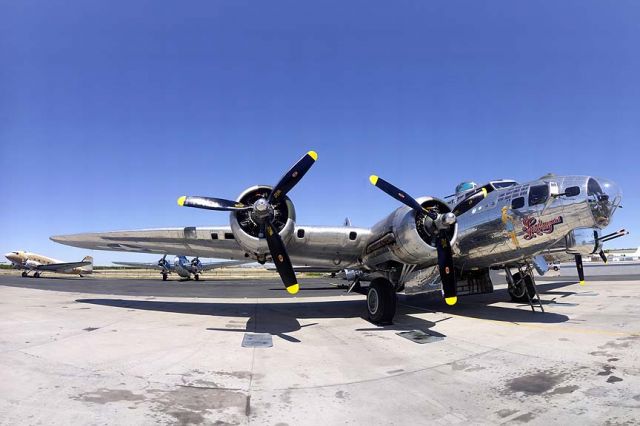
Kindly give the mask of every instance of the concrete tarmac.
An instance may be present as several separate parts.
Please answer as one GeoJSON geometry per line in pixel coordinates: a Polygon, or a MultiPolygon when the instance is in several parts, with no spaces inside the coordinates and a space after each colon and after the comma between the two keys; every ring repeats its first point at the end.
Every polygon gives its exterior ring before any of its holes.
{"type": "Polygon", "coordinates": [[[457,306],[448,307],[434,297],[401,297],[394,325],[379,327],[365,320],[364,298],[333,287],[337,280],[301,280],[301,286],[308,289],[291,298],[276,282],[237,282],[167,283],[144,280],[149,287],[129,280],[33,279],[16,276],[0,279],[0,424],[320,424],[640,424],[640,281],[591,281],[583,288],[570,279],[539,284],[546,313],[532,313],[529,306],[509,303],[503,284],[492,294],[461,297],[457,306]],[[261,347],[242,347],[255,340],[268,343],[261,347]],[[420,335],[418,341],[405,338],[411,333],[420,335]]]}

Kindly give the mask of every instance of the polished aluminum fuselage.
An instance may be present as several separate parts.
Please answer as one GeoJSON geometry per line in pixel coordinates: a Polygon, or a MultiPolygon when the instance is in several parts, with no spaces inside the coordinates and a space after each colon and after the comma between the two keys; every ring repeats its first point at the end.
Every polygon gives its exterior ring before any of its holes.
{"type": "MultiPolygon", "coordinates": [[[[455,267],[460,278],[465,272],[497,267],[515,266],[553,248],[570,254],[591,253],[598,249],[599,230],[608,224],[621,196],[617,186],[611,182],[584,176],[556,176],[550,175],[528,183],[501,188],[491,183],[487,184],[486,196],[466,212],[444,201],[426,197],[416,199],[424,206],[438,203],[440,213],[450,210],[457,213],[457,223],[453,225],[451,237],[455,267]],[[545,202],[533,205],[528,202],[531,188],[547,185],[550,193],[545,202]],[[602,189],[595,202],[589,195],[600,185],[602,189]],[[572,195],[566,190],[578,187],[580,193],[572,195]],[[597,203],[612,204],[606,208],[597,203]]],[[[414,210],[404,206],[398,208],[371,228],[311,226],[296,224],[294,205],[290,202],[288,217],[279,231],[294,265],[363,270],[370,276],[380,274],[403,287],[404,282],[418,283],[413,292],[422,290],[422,282],[437,283],[437,251],[432,241],[425,237],[424,226],[418,229],[414,210]]],[[[52,237],[55,242],[93,249],[153,253],[176,252],[191,256],[265,261],[268,254],[267,242],[244,231],[232,212],[230,226],[181,228],[81,234],[52,237]]],[[[460,195],[456,201],[469,200],[460,195]]]]}

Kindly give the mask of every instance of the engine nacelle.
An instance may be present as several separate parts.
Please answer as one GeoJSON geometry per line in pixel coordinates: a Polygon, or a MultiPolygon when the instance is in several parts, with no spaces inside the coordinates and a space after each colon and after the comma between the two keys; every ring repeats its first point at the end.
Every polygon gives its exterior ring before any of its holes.
{"type": "MultiPolygon", "coordinates": [[[[264,238],[258,238],[260,230],[260,226],[257,221],[253,219],[253,214],[251,210],[230,212],[230,226],[236,240],[241,247],[248,253],[253,255],[258,258],[262,258],[269,253],[268,245],[264,238]]],[[[272,222],[276,230],[280,235],[285,245],[289,242],[293,235],[295,224],[295,210],[292,202],[286,195],[277,202],[273,204],[273,217],[272,222]]],[[[261,186],[256,186],[246,189],[237,199],[237,201],[246,205],[251,205],[259,199],[268,197],[272,187],[263,185],[261,186]]]]}
{"type": "MultiPolygon", "coordinates": [[[[407,207],[400,207],[385,219],[374,226],[372,241],[367,248],[367,256],[378,258],[378,253],[385,253],[381,249],[388,246],[394,258],[385,259],[384,254],[373,263],[380,263],[389,260],[395,260],[408,264],[423,264],[437,259],[437,252],[435,241],[438,231],[429,217],[422,214],[416,215],[414,211],[407,207]]],[[[450,208],[444,201],[430,197],[421,197],[416,200],[425,208],[430,209],[440,214],[451,212],[450,208]]],[[[456,242],[458,226],[456,223],[448,229],[451,245],[456,242]]]]}
{"type": "Polygon", "coordinates": [[[25,265],[26,268],[32,269],[36,268],[41,265],[41,263],[31,260],[27,260],[24,265],[25,265]]]}
{"type": "Polygon", "coordinates": [[[592,228],[576,228],[570,232],[565,236],[566,252],[570,254],[576,254],[587,255],[594,254],[600,251],[603,245],[599,242],[600,238],[600,230],[592,228]]]}

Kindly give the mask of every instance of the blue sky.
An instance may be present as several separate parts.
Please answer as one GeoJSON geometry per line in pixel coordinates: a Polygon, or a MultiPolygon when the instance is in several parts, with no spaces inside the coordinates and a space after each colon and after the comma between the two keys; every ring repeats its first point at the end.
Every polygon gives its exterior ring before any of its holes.
{"type": "MultiPolygon", "coordinates": [[[[335,2],[153,1],[0,1],[0,250],[28,249],[68,260],[81,258],[87,251],[54,244],[47,237],[57,234],[152,227],[228,224],[227,214],[179,208],[175,199],[183,193],[234,198],[246,187],[260,183],[273,184],[307,149],[317,150],[320,160],[291,194],[301,224],[340,224],[347,215],[355,225],[370,226],[398,205],[367,182],[371,172],[386,178],[414,195],[446,196],[463,179],[481,182],[495,178],[533,179],[548,172],[605,176],[621,184],[624,209],[617,213],[611,230],[625,227],[633,233],[615,246],[640,246],[638,179],[640,124],[640,3],[632,1],[492,1],[371,1],[335,2]]],[[[153,259],[157,256],[93,252],[97,264],[120,259],[153,259]]]]}

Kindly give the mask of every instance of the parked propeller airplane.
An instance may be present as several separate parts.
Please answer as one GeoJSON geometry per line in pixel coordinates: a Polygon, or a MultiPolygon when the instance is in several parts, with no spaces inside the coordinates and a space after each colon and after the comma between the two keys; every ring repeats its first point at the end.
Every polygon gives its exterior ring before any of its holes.
{"type": "Polygon", "coordinates": [[[172,263],[166,260],[166,253],[157,263],[123,262],[113,262],[113,264],[131,267],[149,269],[156,269],[161,271],[163,281],[167,280],[170,273],[174,272],[183,278],[190,279],[192,274],[197,282],[202,272],[214,269],[249,263],[248,261],[231,261],[203,263],[196,257],[189,261],[186,256],[175,256],[172,263]]]}
{"type": "Polygon", "coordinates": [[[45,256],[30,252],[20,251],[14,251],[5,254],[5,257],[10,261],[13,268],[23,270],[22,277],[27,277],[30,272],[34,271],[33,278],[39,278],[44,271],[52,272],[70,274],[75,274],[81,276],[93,273],[93,257],[87,256],[80,262],[64,262],[45,256]]]}
{"type": "MultiPolygon", "coordinates": [[[[456,304],[457,296],[494,291],[488,270],[503,269],[507,272],[508,289],[513,300],[531,302],[537,295],[532,267],[543,273],[548,266],[542,254],[551,255],[555,249],[577,256],[599,252],[606,238],[600,236],[600,231],[608,225],[621,200],[621,193],[617,185],[608,180],[587,176],[546,176],[524,184],[503,180],[491,182],[481,186],[460,187],[454,203],[427,196],[416,199],[376,175],[369,177],[372,184],[403,204],[371,228],[307,226],[297,224],[294,206],[287,194],[304,176],[317,159],[317,154],[311,150],[291,168],[275,186],[253,186],[241,193],[236,201],[198,196],[183,196],[178,199],[179,206],[230,212],[230,226],[142,230],[79,234],[50,237],[53,241],[73,246],[94,249],[154,253],[178,252],[196,256],[236,259],[254,259],[261,263],[272,259],[288,293],[297,294],[299,286],[292,264],[341,269],[355,269],[365,272],[371,279],[366,292],[369,318],[376,323],[390,322],[395,315],[397,292],[403,291],[407,294],[441,290],[448,305],[456,304]]],[[[359,286],[359,280],[355,280],[351,288],[359,286]]]]}

